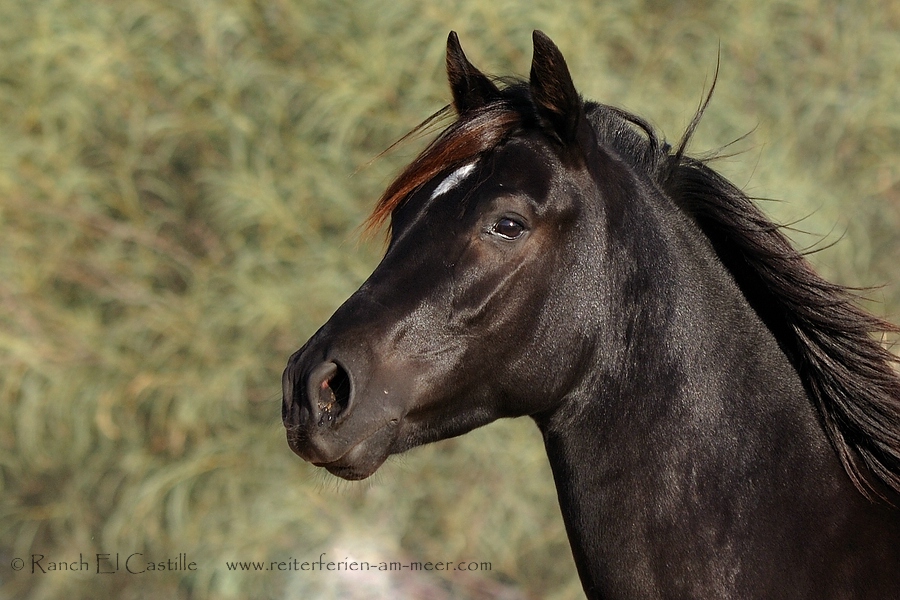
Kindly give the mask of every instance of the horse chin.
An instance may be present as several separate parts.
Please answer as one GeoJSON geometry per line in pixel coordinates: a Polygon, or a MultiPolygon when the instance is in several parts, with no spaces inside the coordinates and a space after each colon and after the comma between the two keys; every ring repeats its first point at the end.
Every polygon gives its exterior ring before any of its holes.
{"type": "Polygon", "coordinates": [[[376,465],[374,469],[367,469],[362,471],[359,469],[359,465],[340,465],[331,464],[327,465],[320,465],[333,475],[349,481],[356,481],[365,479],[373,474],[380,464],[376,465]]]}
{"type": "Polygon", "coordinates": [[[355,444],[342,456],[336,460],[323,463],[312,463],[318,467],[324,468],[331,474],[346,480],[361,480],[369,477],[381,466],[392,453],[392,448],[398,433],[397,423],[391,422],[378,429],[374,433],[355,444]]]}

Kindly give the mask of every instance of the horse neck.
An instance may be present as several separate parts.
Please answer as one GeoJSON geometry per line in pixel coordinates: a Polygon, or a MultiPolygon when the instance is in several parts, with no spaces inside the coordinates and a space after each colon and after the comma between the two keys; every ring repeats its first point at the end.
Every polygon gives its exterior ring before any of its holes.
{"type": "MultiPolygon", "coordinates": [[[[646,256],[635,259],[650,271],[644,276],[657,287],[635,285],[632,274],[627,292],[643,291],[622,314],[597,325],[598,348],[593,371],[553,412],[534,417],[542,431],[577,566],[589,597],[655,597],[681,586],[690,597],[724,597],[725,588],[738,589],[740,577],[746,577],[748,553],[757,552],[768,561],[809,561],[818,528],[835,510],[865,510],[831,449],[797,375],[769,330],[762,324],[704,240],[691,233],[669,232],[667,253],[674,262],[646,256]]],[[[675,228],[688,225],[676,220],[675,228]]]]}

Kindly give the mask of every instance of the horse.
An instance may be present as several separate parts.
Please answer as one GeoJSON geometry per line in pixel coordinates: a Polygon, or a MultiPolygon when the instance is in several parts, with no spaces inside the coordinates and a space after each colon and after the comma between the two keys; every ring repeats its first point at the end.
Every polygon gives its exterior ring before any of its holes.
{"type": "Polygon", "coordinates": [[[448,38],[446,61],[452,101],[441,113],[454,119],[383,193],[367,224],[376,229],[389,221],[386,251],[370,277],[294,355],[284,371],[282,417],[290,448],[303,459],[349,481],[370,477],[390,455],[470,431],[500,418],[529,416],[541,431],[579,578],[589,599],[738,598],[840,599],[900,597],[900,387],[896,358],[878,337],[899,329],[858,306],[857,291],[825,281],[751,199],[702,160],[690,157],[685,149],[712,95],[712,88],[678,144],[668,145],[644,119],[617,108],[581,99],[559,47],[535,30],[529,79],[489,78],[468,61],[454,32],[448,38]]]}

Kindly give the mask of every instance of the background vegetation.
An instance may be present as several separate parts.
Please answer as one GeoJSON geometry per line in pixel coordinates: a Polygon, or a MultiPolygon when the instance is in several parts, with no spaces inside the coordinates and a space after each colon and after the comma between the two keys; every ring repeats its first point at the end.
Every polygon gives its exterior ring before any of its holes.
{"type": "Polygon", "coordinates": [[[371,163],[378,152],[449,100],[442,66],[446,34],[457,29],[471,59],[489,73],[528,73],[531,29],[542,28],[561,46],[583,95],[633,110],[677,140],[710,82],[721,52],[717,94],[692,147],[698,153],[720,147],[754,129],[737,156],[716,164],[753,195],[786,200],[764,205],[781,223],[801,220],[800,246],[844,239],[814,258],[825,275],[848,285],[888,285],[871,293],[877,313],[900,319],[900,8],[895,0],[560,1],[464,0],[424,3],[405,0],[4,0],[0,5],[0,573],[0,596],[8,598],[581,598],[538,433],[528,420],[502,423],[392,459],[373,479],[350,485],[318,472],[289,453],[280,422],[280,373],[287,358],[360,283],[377,262],[381,243],[359,243],[356,229],[389,179],[425,142],[413,143],[371,163]],[[490,560],[489,573],[390,579],[228,571],[225,560],[316,560],[322,551],[335,560],[490,560]],[[117,552],[159,561],[185,553],[198,570],[140,575],[14,572],[10,561],[41,553],[54,562],[117,552]]]}

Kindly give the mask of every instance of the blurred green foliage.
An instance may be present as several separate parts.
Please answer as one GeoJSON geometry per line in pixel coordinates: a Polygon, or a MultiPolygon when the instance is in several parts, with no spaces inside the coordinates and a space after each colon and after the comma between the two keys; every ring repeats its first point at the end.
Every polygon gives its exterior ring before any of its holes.
{"type": "MultiPolygon", "coordinates": [[[[781,222],[798,222],[797,244],[809,246],[845,238],[813,259],[826,276],[850,285],[888,285],[870,292],[877,313],[900,318],[900,5],[890,0],[672,1],[567,2],[348,0],[5,0],[0,6],[0,549],[0,596],[12,598],[326,598],[346,594],[318,575],[228,572],[225,560],[315,560],[323,550],[338,561],[347,546],[362,560],[490,560],[493,570],[477,575],[519,598],[581,598],[539,434],[527,420],[502,423],[392,459],[372,480],[350,485],[318,472],[289,453],[280,423],[280,373],[287,358],[362,281],[378,260],[380,243],[359,242],[357,229],[382,189],[424,142],[408,144],[376,161],[371,158],[449,100],[443,70],[445,35],[456,29],[470,58],[487,72],[527,74],[532,28],[544,29],[561,47],[584,96],[637,111],[677,140],[721,62],[716,95],[694,142],[694,152],[712,151],[755,129],[718,168],[753,195],[786,200],[763,206],[781,222]],[[199,569],[139,576],[13,572],[10,561],[40,553],[58,561],[115,552],[163,560],[185,552],[199,569]]],[[[431,581],[449,598],[489,598],[484,583],[436,573],[431,581]]]]}

